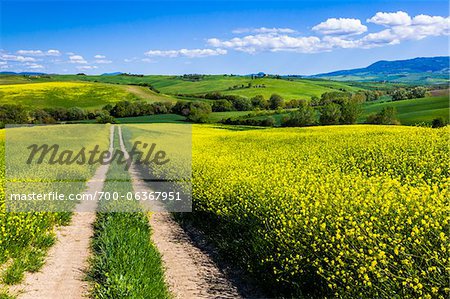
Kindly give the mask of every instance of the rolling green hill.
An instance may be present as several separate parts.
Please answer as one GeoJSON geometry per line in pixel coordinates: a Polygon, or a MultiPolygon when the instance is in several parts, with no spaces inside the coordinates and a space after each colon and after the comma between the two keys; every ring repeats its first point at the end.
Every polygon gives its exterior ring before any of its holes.
{"type": "Polygon", "coordinates": [[[140,84],[145,83],[150,84],[162,93],[172,95],[182,94],[199,95],[211,92],[219,92],[225,94],[239,95],[249,97],[261,94],[267,98],[274,93],[278,93],[287,100],[294,99],[308,99],[312,96],[319,96],[324,92],[336,90],[356,91],[363,89],[345,83],[326,80],[310,79],[285,79],[265,78],[251,79],[251,77],[243,76],[208,75],[197,81],[191,81],[178,76],[161,76],[155,75],[139,77],[119,75],[113,76],[87,76],[65,75],[52,76],[52,80],[69,81],[91,81],[118,84],[140,84]],[[251,83],[253,87],[247,88],[246,86],[251,83]]]}
{"type": "MultiPolygon", "coordinates": [[[[179,76],[89,76],[67,75],[53,75],[44,77],[35,76],[28,77],[22,76],[0,76],[0,104],[20,104],[27,107],[39,108],[48,107],[78,107],[86,109],[99,109],[105,105],[123,100],[144,100],[148,102],[162,102],[169,101],[173,102],[178,99],[191,100],[198,100],[197,96],[210,92],[217,92],[250,97],[261,94],[267,98],[274,93],[282,95],[286,100],[295,99],[307,99],[314,95],[318,96],[327,91],[339,90],[354,91],[364,89],[364,83],[354,85],[333,81],[313,79],[286,79],[264,78],[253,79],[249,77],[216,75],[212,76],[203,76],[199,81],[191,81],[179,76]],[[148,86],[137,86],[143,83],[149,84],[161,92],[152,91],[148,86]],[[190,97],[179,97],[178,94],[191,95],[190,97]]],[[[448,121],[449,117],[449,102],[447,94],[440,96],[394,102],[368,103],[364,104],[364,112],[359,121],[364,122],[368,115],[380,111],[383,107],[392,106],[396,107],[401,124],[411,125],[423,122],[430,123],[435,117],[442,117],[448,121]]],[[[213,113],[209,119],[214,122],[230,117],[242,117],[250,112],[238,112],[213,113]]],[[[272,116],[279,122],[283,114],[272,116]]]]}
{"type": "Polygon", "coordinates": [[[364,112],[362,118],[364,119],[369,115],[375,113],[388,106],[396,108],[398,117],[401,123],[405,125],[412,125],[423,122],[430,123],[434,118],[441,117],[448,122],[449,120],[449,100],[448,96],[440,96],[436,97],[430,97],[393,102],[389,102],[369,104],[364,105],[364,112]]]}

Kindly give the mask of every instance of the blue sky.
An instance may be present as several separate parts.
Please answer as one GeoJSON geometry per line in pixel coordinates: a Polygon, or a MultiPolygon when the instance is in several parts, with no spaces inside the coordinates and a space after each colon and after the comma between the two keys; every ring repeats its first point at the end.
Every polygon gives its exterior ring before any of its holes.
{"type": "Polygon", "coordinates": [[[73,73],[82,72],[93,74],[118,71],[151,74],[172,74],[195,73],[220,74],[226,73],[245,74],[262,71],[267,73],[288,74],[311,74],[366,66],[378,60],[406,59],[421,56],[439,56],[448,55],[448,37],[450,25],[448,1],[245,1],[163,1],[41,1],[1,0],[0,71],[39,71],[51,73],[73,73]]]}

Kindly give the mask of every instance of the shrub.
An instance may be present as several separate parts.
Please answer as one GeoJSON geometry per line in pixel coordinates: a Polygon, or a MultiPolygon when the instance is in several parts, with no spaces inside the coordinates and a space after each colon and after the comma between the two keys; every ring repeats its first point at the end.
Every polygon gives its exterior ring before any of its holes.
{"type": "Polygon", "coordinates": [[[385,107],[379,112],[368,116],[367,119],[366,123],[373,124],[396,125],[400,123],[397,117],[397,113],[395,108],[393,107],[385,107]]]}
{"type": "Polygon", "coordinates": [[[76,107],[72,107],[67,110],[67,120],[71,121],[74,120],[82,120],[86,118],[87,117],[85,111],[80,108],[76,107]]]}
{"type": "Polygon", "coordinates": [[[433,119],[432,124],[432,128],[437,128],[444,127],[446,124],[445,120],[441,117],[433,119]]]}
{"type": "Polygon", "coordinates": [[[211,105],[205,102],[191,102],[189,106],[189,113],[187,116],[188,120],[193,122],[204,123],[208,121],[209,114],[212,112],[211,105]]]}
{"type": "Polygon", "coordinates": [[[96,123],[103,124],[105,124],[109,123],[113,124],[117,123],[116,119],[112,116],[108,114],[104,113],[101,113],[96,119],[96,123]]]}
{"type": "Polygon", "coordinates": [[[30,114],[31,120],[33,124],[51,124],[56,122],[56,121],[49,113],[42,109],[34,109],[30,114]]]}

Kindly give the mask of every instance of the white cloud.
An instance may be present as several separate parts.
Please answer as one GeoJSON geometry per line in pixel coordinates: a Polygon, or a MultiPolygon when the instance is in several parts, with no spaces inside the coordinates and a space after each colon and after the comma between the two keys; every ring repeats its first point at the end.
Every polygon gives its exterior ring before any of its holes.
{"type": "MultiPolygon", "coordinates": [[[[363,38],[362,43],[365,47],[369,47],[398,44],[405,40],[420,40],[432,36],[442,36],[450,34],[450,17],[445,18],[440,16],[419,15],[412,18],[405,13],[401,12],[401,14],[403,21],[391,22],[384,22],[390,24],[390,28],[374,33],[369,34],[363,38]]],[[[395,13],[376,13],[379,14],[388,15],[399,14],[399,12],[395,13]]]]}
{"type": "Polygon", "coordinates": [[[0,61],[0,66],[7,65],[7,62],[5,61],[0,61]]]}
{"type": "Polygon", "coordinates": [[[87,66],[77,66],[76,68],[79,70],[89,70],[96,69],[99,67],[95,66],[85,65],[87,66]]]}
{"type": "Polygon", "coordinates": [[[60,56],[61,54],[59,50],[57,50],[51,49],[47,51],[37,50],[18,50],[16,53],[20,55],[37,56],[60,56]]]}
{"type": "Polygon", "coordinates": [[[331,18],[313,27],[312,30],[326,35],[322,37],[314,36],[298,36],[290,34],[282,34],[270,32],[250,35],[228,39],[211,38],[207,40],[209,46],[220,48],[231,49],[248,53],[288,51],[303,53],[314,53],[328,51],[340,48],[346,49],[353,48],[364,48],[364,49],[398,44],[406,40],[418,40],[432,36],[437,36],[450,35],[450,18],[437,16],[419,15],[413,18],[406,13],[401,11],[393,13],[388,13],[380,12],[367,21],[388,27],[378,32],[366,33],[368,29],[359,19],[341,18],[331,18]],[[355,35],[362,35],[356,38],[355,35]]]}
{"type": "Polygon", "coordinates": [[[45,54],[40,50],[19,50],[15,53],[22,55],[41,56],[45,54]]]}
{"type": "Polygon", "coordinates": [[[33,63],[25,63],[24,65],[29,69],[43,69],[44,67],[44,66],[39,64],[33,63]]]}
{"type": "Polygon", "coordinates": [[[325,50],[330,50],[334,48],[341,48],[345,49],[354,48],[360,47],[361,43],[357,38],[357,40],[347,39],[346,37],[338,36],[325,36],[322,40],[322,45],[323,43],[322,49],[325,50]]]}
{"type": "Polygon", "coordinates": [[[59,50],[51,49],[52,50],[48,50],[47,53],[48,56],[60,56],[61,54],[59,50]]]}
{"type": "Polygon", "coordinates": [[[0,60],[8,61],[23,62],[32,62],[36,61],[36,59],[32,57],[25,57],[20,55],[16,56],[16,55],[5,54],[1,54],[0,56],[0,60]]]}
{"type": "Polygon", "coordinates": [[[109,64],[113,62],[111,60],[103,59],[98,59],[94,61],[96,62],[94,63],[103,64],[109,64]]]}
{"type": "Polygon", "coordinates": [[[294,37],[286,35],[275,35],[259,34],[257,35],[249,35],[241,38],[237,37],[229,40],[222,40],[215,38],[208,39],[208,44],[215,47],[231,48],[235,50],[250,53],[254,53],[262,51],[270,51],[274,52],[281,51],[292,51],[304,53],[309,53],[316,52],[321,45],[320,38],[314,36],[304,37],[294,37]]]}
{"type": "Polygon", "coordinates": [[[149,58],[148,58],[144,58],[140,60],[143,62],[151,63],[155,63],[158,62],[153,59],[149,58]]]}
{"type": "Polygon", "coordinates": [[[440,16],[432,16],[426,15],[420,14],[422,15],[418,15],[413,18],[412,23],[415,25],[432,25],[441,24],[446,22],[446,18],[444,18],[440,16]]]}
{"type": "Polygon", "coordinates": [[[411,17],[405,12],[401,11],[399,11],[392,13],[378,12],[371,18],[367,20],[367,22],[385,26],[391,26],[410,25],[412,21],[411,17]]]}
{"type": "Polygon", "coordinates": [[[98,55],[100,54],[96,55],[95,54],[94,58],[99,59],[104,59],[107,57],[103,55],[98,55]]]}
{"type": "Polygon", "coordinates": [[[179,50],[150,50],[144,53],[147,56],[153,57],[154,56],[174,58],[175,57],[181,57],[196,58],[212,56],[223,55],[227,54],[227,50],[221,49],[181,49],[179,50]]]}
{"type": "Polygon", "coordinates": [[[363,33],[367,31],[367,26],[363,25],[359,19],[345,18],[330,18],[325,21],[313,27],[312,30],[326,35],[358,35],[363,33]]]}
{"type": "Polygon", "coordinates": [[[69,61],[70,63],[81,64],[87,64],[87,62],[82,56],[78,55],[72,55],[70,56],[69,57],[69,61]]]}
{"type": "Polygon", "coordinates": [[[259,33],[274,34],[291,33],[295,33],[296,31],[292,29],[288,28],[271,28],[262,27],[258,28],[239,28],[232,31],[232,33],[236,34],[251,33],[259,33]]]}

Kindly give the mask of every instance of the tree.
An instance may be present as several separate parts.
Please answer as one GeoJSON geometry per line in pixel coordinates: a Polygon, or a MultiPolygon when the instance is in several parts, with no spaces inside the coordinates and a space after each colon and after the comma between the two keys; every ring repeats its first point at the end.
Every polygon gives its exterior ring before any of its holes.
{"type": "Polygon", "coordinates": [[[85,113],[81,108],[76,107],[72,107],[67,110],[67,120],[82,120],[86,118],[86,114],[85,113]]]}
{"type": "Polygon", "coordinates": [[[232,102],[235,109],[239,111],[248,111],[253,109],[252,103],[251,102],[248,98],[240,97],[239,96],[231,99],[231,103],[232,102]]]}
{"type": "Polygon", "coordinates": [[[31,119],[32,117],[32,123],[37,124],[49,124],[57,122],[55,120],[49,113],[42,109],[34,109],[30,114],[31,119]]]}
{"type": "Polygon", "coordinates": [[[369,115],[366,122],[372,124],[396,125],[400,123],[397,117],[397,113],[395,108],[390,106],[384,108],[379,112],[375,114],[369,115]]]}
{"type": "Polygon", "coordinates": [[[218,100],[224,97],[218,92],[211,92],[204,95],[206,96],[203,96],[207,99],[216,100],[218,100]]]}
{"type": "Polygon", "coordinates": [[[173,113],[181,115],[186,116],[189,114],[185,112],[189,110],[189,102],[183,101],[177,101],[175,105],[172,107],[172,111],[173,113]]]}
{"type": "Polygon", "coordinates": [[[163,102],[155,102],[151,104],[153,108],[154,112],[154,114],[166,114],[171,110],[172,106],[173,105],[167,105],[163,102]]]}
{"type": "Polygon", "coordinates": [[[426,88],[419,86],[418,87],[414,87],[414,88],[410,90],[410,98],[421,98],[425,97],[427,90],[426,88]]]}
{"type": "Polygon", "coordinates": [[[275,110],[283,107],[284,105],[284,100],[280,95],[276,94],[272,94],[269,100],[269,108],[273,110],[275,110]]]}
{"type": "Polygon", "coordinates": [[[358,92],[354,94],[353,94],[349,100],[358,103],[364,103],[367,99],[367,95],[363,92],[358,92]]]}
{"type": "Polygon", "coordinates": [[[392,94],[392,100],[394,101],[405,100],[409,98],[408,93],[404,88],[400,88],[395,90],[394,91],[392,94]]]}
{"type": "Polygon", "coordinates": [[[116,119],[112,116],[106,113],[100,113],[98,117],[96,119],[96,123],[103,124],[109,123],[113,124],[117,123],[116,119]]]}
{"type": "Polygon", "coordinates": [[[233,104],[230,101],[226,100],[217,100],[213,102],[212,109],[213,112],[217,112],[232,111],[234,110],[233,104]]]}
{"type": "Polygon", "coordinates": [[[323,125],[329,125],[338,124],[341,118],[342,113],[341,112],[340,105],[331,102],[331,103],[326,104],[320,111],[320,123],[323,125]]]}
{"type": "Polygon", "coordinates": [[[439,117],[434,119],[433,118],[432,124],[432,128],[437,128],[444,127],[446,124],[445,120],[441,117],[439,117]]]}
{"type": "Polygon", "coordinates": [[[255,95],[251,100],[252,105],[256,108],[267,109],[269,105],[268,101],[261,95],[255,95]]]}
{"type": "Polygon", "coordinates": [[[106,105],[101,109],[107,111],[108,111],[109,114],[112,110],[113,108],[113,105],[112,104],[108,104],[106,105]]]}
{"type": "Polygon", "coordinates": [[[316,106],[320,105],[320,98],[316,96],[312,96],[311,98],[310,105],[312,106],[316,106]]]}
{"type": "Polygon", "coordinates": [[[270,116],[261,120],[261,126],[272,127],[275,125],[275,119],[272,117],[270,116]]]}
{"type": "Polygon", "coordinates": [[[378,90],[373,91],[368,90],[364,91],[364,92],[366,99],[366,101],[373,101],[377,100],[381,97],[382,93],[381,91],[376,91],[378,90]]]}
{"type": "Polygon", "coordinates": [[[300,99],[293,99],[285,103],[285,108],[296,108],[300,107],[304,103],[306,103],[306,100],[300,99]]]}
{"type": "Polygon", "coordinates": [[[340,123],[343,124],[352,124],[356,123],[357,119],[361,115],[362,111],[362,104],[358,101],[361,99],[351,99],[341,105],[341,116],[340,123]]]}
{"type": "Polygon", "coordinates": [[[347,92],[335,91],[331,91],[333,92],[326,92],[321,95],[320,104],[322,106],[326,105],[329,103],[335,103],[340,104],[346,101],[351,98],[351,93],[347,92]]]}
{"type": "Polygon", "coordinates": [[[131,103],[127,101],[121,101],[116,103],[111,112],[111,115],[115,117],[124,117],[131,116],[133,115],[131,107],[131,103]]]}
{"type": "Polygon", "coordinates": [[[0,107],[0,122],[3,128],[3,126],[9,124],[24,124],[28,123],[28,114],[24,107],[23,107],[19,105],[10,104],[6,104],[1,106],[0,107]]]}
{"type": "Polygon", "coordinates": [[[316,121],[316,111],[310,106],[305,103],[301,104],[301,105],[298,110],[292,112],[286,117],[282,119],[282,126],[289,127],[297,127],[314,125],[316,121]]]}
{"type": "Polygon", "coordinates": [[[211,105],[205,102],[191,102],[189,106],[189,115],[188,113],[187,119],[193,122],[203,123],[208,121],[209,114],[212,112],[211,105]]]}

